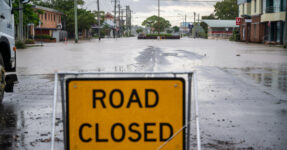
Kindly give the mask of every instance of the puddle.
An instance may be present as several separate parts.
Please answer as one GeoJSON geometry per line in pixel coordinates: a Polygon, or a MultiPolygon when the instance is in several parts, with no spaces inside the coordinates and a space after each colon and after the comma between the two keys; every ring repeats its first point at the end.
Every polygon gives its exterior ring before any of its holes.
{"type": "Polygon", "coordinates": [[[243,140],[237,143],[230,141],[213,140],[212,140],[211,141],[211,142],[201,145],[206,149],[223,149],[225,150],[238,149],[251,150],[255,150],[253,149],[255,148],[251,147],[238,148],[237,144],[238,145],[245,143],[245,141],[243,140]]]}
{"type": "Polygon", "coordinates": [[[0,149],[12,149],[14,139],[13,134],[15,133],[17,124],[17,116],[15,115],[13,107],[6,106],[0,105],[0,149]]]}
{"type": "Polygon", "coordinates": [[[248,68],[242,69],[242,70],[245,74],[249,76],[258,84],[262,85],[262,86],[270,88],[274,90],[278,90],[284,92],[286,92],[287,90],[287,66],[282,66],[277,69],[271,68],[248,68]]]}
{"type": "Polygon", "coordinates": [[[180,53],[180,57],[185,57],[192,60],[199,59],[203,59],[205,56],[192,52],[184,50],[176,50],[176,52],[180,53]]]}

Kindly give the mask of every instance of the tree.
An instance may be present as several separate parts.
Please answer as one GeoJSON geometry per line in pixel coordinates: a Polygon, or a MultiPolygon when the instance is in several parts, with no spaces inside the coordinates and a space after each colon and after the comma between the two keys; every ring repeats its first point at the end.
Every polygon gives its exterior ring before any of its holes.
{"type": "Polygon", "coordinates": [[[208,26],[205,22],[201,22],[200,25],[204,30],[206,35],[208,34],[208,26]]]}
{"type": "Polygon", "coordinates": [[[179,27],[177,26],[173,26],[173,28],[172,26],[173,32],[177,33],[175,32],[179,32],[179,27]]]}
{"type": "Polygon", "coordinates": [[[171,32],[172,34],[172,30],[170,29],[166,30],[166,32],[170,34],[171,32]]]}
{"type": "Polygon", "coordinates": [[[235,19],[238,15],[238,9],[237,0],[223,0],[222,2],[218,2],[214,5],[215,11],[214,9],[215,14],[218,18],[219,19],[235,19]]]}
{"type": "MultiPolygon", "coordinates": [[[[74,0],[54,0],[53,4],[52,2],[51,4],[50,1],[38,0],[32,0],[34,4],[55,9],[64,13],[66,15],[63,15],[61,20],[65,22],[66,23],[62,23],[65,25],[65,31],[66,29],[69,33],[69,35],[73,35],[74,33],[74,0]]],[[[78,30],[81,31],[85,29],[89,29],[92,25],[96,24],[96,14],[93,12],[86,10],[87,9],[78,8],[78,30]]],[[[83,6],[84,5],[84,1],[82,0],[78,0],[78,4],[79,6],[83,6]]]]}
{"type": "MultiPolygon", "coordinates": [[[[100,25],[103,25],[105,18],[105,12],[103,11],[101,11],[99,12],[100,16],[100,25]]],[[[97,15],[98,17],[98,11],[93,11],[94,15],[95,13],[96,19],[97,20],[98,20],[97,15]]],[[[95,23],[98,24],[98,22],[95,23]]]]}
{"type": "Polygon", "coordinates": [[[111,31],[111,28],[108,26],[110,25],[104,24],[102,29],[101,32],[101,36],[105,35],[109,36],[111,31]]]}
{"type": "Polygon", "coordinates": [[[143,33],[143,29],[141,28],[140,28],[136,30],[137,34],[141,33],[142,31],[143,33]]]}
{"type": "Polygon", "coordinates": [[[96,19],[96,15],[90,11],[88,11],[84,9],[78,9],[78,26],[79,30],[81,30],[90,29],[92,25],[96,24],[97,23],[95,17],[96,19]]]}
{"type": "MultiPolygon", "coordinates": [[[[36,27],[39,23],[39,18],[38,14],[41,14],[42,12],[43,11],[39,11],[36,13],[33,9],[31,4],[26,4],[24,5],[23,6],[23,25],[25,26],[30,23],[33,23],[36,27]]],[[[14,17],[15,25],[18,25],[19,21],[19,11],[15,11],[14,12],[14,17]]],[[[19,0],[14,0],[13,3],[13,8],[16,10],[19,8],[19,0]]]]}
{"type": "Polygon", "coordinates": [[[208,16],[202,16],[202,19],[216,19],[214,13],[212,13],[208,16]]]}
{"type": "Polygon", "coordinates": [[[165,18],[159,17],[154,15],[154,16],[149,17],[145,20],[143,21],[142,25],[148,27],[154,28],[156,32],[157,30],[159,35],[160,32],[163,32],[165,29],[170,27],[171,25],[169,21],[164,19],[165,18]]]}

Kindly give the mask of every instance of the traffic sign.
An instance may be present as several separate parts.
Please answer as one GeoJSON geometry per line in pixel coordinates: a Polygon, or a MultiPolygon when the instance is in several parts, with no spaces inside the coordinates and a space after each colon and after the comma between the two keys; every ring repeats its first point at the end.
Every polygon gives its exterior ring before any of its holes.
{"type": "Polygon", "coordinates": [[[67,118],[67,148],[71,150],[83,149],[87,150],[92,149],[110,150],[111,149],[121,150],[132,149],[156,149],[162,145],[172,137],[172,139],[164,146],[168,149],[185,149],[185,137],[184,130],[175,135],[179,131],[185,126],[185,83],[183,79],[179,78],[104,78],[89,79],[76,78],[66,80],[67,118]]]}
{"type": "Polygon", "coordinates": [[[236,25],[240,25],[241,23],[241,18],[240,17],[236,17],[236,25]]]}

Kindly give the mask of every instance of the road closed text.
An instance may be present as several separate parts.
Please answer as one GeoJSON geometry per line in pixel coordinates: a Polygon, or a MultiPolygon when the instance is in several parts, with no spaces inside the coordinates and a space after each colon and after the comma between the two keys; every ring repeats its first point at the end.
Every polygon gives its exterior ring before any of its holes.
{"type": "MultiPolygon", "coordinates": [[[[171,124],[166,122],[160,123],[152,122],[144,123],[140,124],[136,122],[131,123],[126,126],[122,123],[118,122],[113,124],[109,127],[102,125],[99,123],[83,123],[79,128],[79,139],[83,142],[107,142],[111,140],[115,142],[121,142],[125,140],[128,140],[132,142],[136,142],[140,140],[147,142],[165,141],[172,137],[174,130],[171,124]],[[100,137],[102,130],[108,130],[109,135],[105,137],[100,137]],[[93,137],[85,135],[84,132],[92,132],[96,134],[93,137]],[[154,128],[158,128],[159,133],[154,132],[154,128]],[[133,136],[126,136],[128,131],[133,136]],[[159,137],[157,138],[151,138],[150,136],[154,134],[157,135],[152,137],[159,137]],[[119,135],[114,134],[117,132],[119,135]]],[[[160,103],[159,94],[155,89],[144,89],[144,95],[139,95],[139,93],[136,89],[132,89],[129,95],[126,96],[122,90],[118,89],[114,89],[108,92],[102,89],[94,89],[92,94],[93,94],[92,104],[93,109],[105,109],[109,108],[112,109],[116,109],[123,108],[128,109],[132,107],[143,108],[155,108],[160,103]]]]}
{"type": "Polygon", "coordinates": [[[79,131],[79,137],[82,142],[109,142],[109,140],[111,140],[115,142],[123,142],[124,140],[128,140],[132,142],[137,142],[141,140],[143,140],[146,142],[155,142],[159,141],[163,142],[169,139],[173,134],[173,129],[170,123],[145,123],[141,125],[137,123],[132,123],[127,126],[125,126],[121,123],[116,123],[114,124],[110,127],[100,127],[100,126],[99,122],[93,125],[89,123],[85,123],[80,126],[79,131]],[[100,137],[101,131],[103,130],[109,130],[111,134],[105,137],[100,137]],[[84,135],[84,132],[91,132],[95,133],[94,137],[92,137],[88,135],[84,135]],[[154,128],[159,128],[159,133],[154,133],[154,128]],[[132,136],[126,136],[127,131],[133,134],[132,136]],[[142,134],[140,131],[140,127],[143,132],[142,134]],[[151,136],[155,137],[159,137],[157,138],[152,138],[151,136]],[[116,133],[117,132],[120,134],[116,135],[116,133]],[[169,135],[167,136],[163,137],[165,136],[163,135],[169,135]]]}

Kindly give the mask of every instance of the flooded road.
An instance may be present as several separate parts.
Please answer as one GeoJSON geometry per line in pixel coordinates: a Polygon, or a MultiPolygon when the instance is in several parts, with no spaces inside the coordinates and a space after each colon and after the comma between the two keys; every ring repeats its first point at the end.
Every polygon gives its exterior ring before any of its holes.
{"type": "MultiPolygon", "coordinates": [[[[35,47],[17,51],[17,73],[19,77],[19,83],[15,87],[15,93],[5,93],[5,98],[0,109],[0,149],[9,149],[13,150],[24,149],[50,149],[53,90],[53,72],[58,71],[88,71],[111,72],[170,71],[191,71],[196,70],[198,74],[198,89],[201,133],[203,149],[286,149],[287,145],[287,91],[287,51],[284,49],[256,44],[249,44],[218,40],[192,39],[185,38],[180,40],[138,40],[134,38],[125,38],[121,39],[104,39],[100,42],[96,40],[82,41],[78,44],[68,43],[47,44],[43,47],[35,47]]],[[[56,149],[63,149],[63,135],[60,101],[57,108],[56,149]]],[[[196,146],[195,135],[192,131],[192,146],[196,146]]]]}

